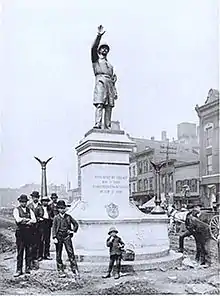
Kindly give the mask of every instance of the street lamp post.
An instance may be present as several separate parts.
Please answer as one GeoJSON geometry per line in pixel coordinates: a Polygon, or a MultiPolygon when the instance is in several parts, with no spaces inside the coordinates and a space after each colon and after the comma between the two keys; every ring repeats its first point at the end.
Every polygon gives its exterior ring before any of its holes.
{"type": "Polygon", "coordinates": [[[42,172],[41,179],[41,197],[47,196],[47,185],[46,170],[46,166],[48,163],[53,157],[51,157],[46,161],[41,161],[39,158],[35,157],[34,157],[41,165],[42,172]]]}
{"type": "Polygon", "coordinates": [[[161,200],[160,183],[160,172],[161,168],[165,165],[165,162],[164,162],[157,164],[156,164],[151,161],[150,162],[155,170],[156,176],[156,191],[155,202],[155,206],[151,212],[151,214],[164,214],[165,212],[161,206],[161,200]]]}
{"type": "Polygon", "coordinates": [[[169,160],[169,155],[172,154],[176,154],[177,147],[173,146],[170,146],[169,143],[169,139],[167,139],[167,144],[162,144],[160,147],[165,150],[161,150],[160,153],[162,153],[166,154],[166,163],[165,161],[166,166],[165,181],[165,197],[167,200],[168,202],[169,198],[169,185],[168,176],[169,160]]]}

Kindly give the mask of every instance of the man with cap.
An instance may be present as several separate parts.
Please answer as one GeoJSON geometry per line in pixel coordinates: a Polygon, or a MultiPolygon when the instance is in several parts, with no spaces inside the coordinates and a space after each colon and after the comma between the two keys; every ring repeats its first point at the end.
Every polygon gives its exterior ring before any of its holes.
{"type": "Polygon", "coordinates": [[[14,208],[13,213],[14,218],[16,223],[16,230],[15,237],[16,235],[17,257],[17,268],[16,272],[14,276],[17,277],[23,274],[23,264],[24,250],[25,252],[25,273],[30,274],[31,264],[31,251],[32,229],[32,225],[37,222],[34,213],[31,209],[27,207],[28,198],[27,195],[22,194],[18,199],[19,203],[18,207],[14,208]]]}
{"type": "MultiPolygon", "coordinates": [[[[32,251],[32,268],[34,269],[38,269],[39,267],[38,259],[39,255],[39,249],[40,243],[39,245],[40,239],[39,226],[39,222],[36,222],[32,227],[33,232],[32,239],[32,243],[31,247],[32,251]]],[[[36,218],[36,210],[39,205],[40,207],[40,203],[39,201],[40,195],[38,191],[33,191],[30,195],[32,199],[32,202],[29,203],[28,206],[34,213],[36,218]]]]}
{"type": "Polygon", "coordinates": [[[39,252],[39,256],[38,261],[45,260],[51,260],[50,253],[50,241],[52,222],[52,213],[49,204],[50,199],[46,196],[41,198],[41,205],[39,205],[36,209],[36,217],[39,227],[40,239],[39,252]]]}
{"type": "Polygon", "coordinates": [[[122,252],[123,249],[125,245],[121,238],[117,235],[118,231],[115,227],[111,227],[109,230],[108,234],[109,236],[106,242],[107,247],[109,247],[110,259],[108,271],[107,275],[103,276],[103,278],[109,278],[111,277],[111,273],[114,265],[114,262],[116,262],[116,267],[117,273],[116,273],[114,278],[117,279],[120,277],[121,264],[122,252]]]}
{"type": "Polygon", "coordinates": [[[107,59],[107,55],[110,49],[107,44],[100,44],[102,36],[105,32],[101,24],[98,28],[98,34],[92,46],[91,53],[91,57],[93,69],[95,76],[95,81],[96,79],[94,93],[93,104],[96,108],[95,117],[95,124],[94,128],[100,129],[102,124],[103,110],[105,111],[104,120],[104,129],[111,129],[111,119],[112,109],[114,106],[115,102],[114,102],[117,98],[117,93],[115,85],[117,78],[113,70],[113,66],[109,63],[107,59]]]}
{"type": "Polygon", "coordinates": [[[64,277],[66,276],[64,272],[64,266],[62,260],[62,252],[63,246],[64,244],[70,263],[71,269],[75,276],[78,276],[78,268],[77,263],[75,258],[73,246],[71,238],[73,237],[73,234],[77,232],[79,226],[76,220],[73,219],[70,215],[66,213],[66,208],[70,206],[65,204],[65,201],[61,200],[59,200],[57,204],[57,208],[59,212],[59,214],[54,217],[52,232],[53,242],[55,243],[56,247],[56,255],[57,269],[60,277],[64,277]]]}
{"type": "Polygon", "coordinates": [[[51,203],[49,203],[51,210],[51,215],[53,219],[58,213],[59,213],[57,207],[57,205],[58,197],[56,193],[52,193],[50,199],[51,197],[52,202],[51,200],[51,203]]]}

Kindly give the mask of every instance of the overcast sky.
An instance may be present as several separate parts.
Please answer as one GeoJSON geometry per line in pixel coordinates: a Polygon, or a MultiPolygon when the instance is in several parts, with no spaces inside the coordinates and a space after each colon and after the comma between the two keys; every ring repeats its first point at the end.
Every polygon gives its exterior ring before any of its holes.
{"type": "Polygon", "coordinates": [[[113,119],[121,121],[121,127],[132,136],[149,138],[153,136],[159,139],[162,130],[167,130],[169,138],[176,137],[176,125],[183,121],[198,122],[194,108],[196,104],[202,105],[210,88],[218,88],[218,37],[217,0],[116,0],[106,1],[100,0],[0,0],[1,9],[0,79],[1,125],[0,187],[17,187],[27,183],[40,183],[40,167],[33,156],[45,159],[53,155],[54,158],[48,166],[48,180],[57,184],[66,183],[67,173],[73,186],[77,185],[76,157],[74,148],[78,142],[94,123],[94,108],[92,104],[94,81],[90,58],[90,47],[96,35],[98,25],[102,23],[106,30],[104,39],[112,48],[108,58],[113,65],[118,76],[117,86],[119,94],[119,99],[113,112],[113,119]]]}

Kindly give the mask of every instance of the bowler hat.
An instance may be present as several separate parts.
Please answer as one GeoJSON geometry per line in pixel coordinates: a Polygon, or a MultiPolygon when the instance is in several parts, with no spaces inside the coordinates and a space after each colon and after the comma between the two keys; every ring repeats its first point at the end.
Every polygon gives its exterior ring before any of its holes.
{"type": "Polygon", "coordinates": [[[27,195],[23,194],[22,195],[21,194],[19,198],[18,196],[18,201],[23,202],[27,202],[28,200],[28,199],[27,195]]]}
{"type": "Polygon", "coordinates": [[[63,208],[70,207],[70,205],[66,205],[65,201],[63,200],[59,200],[57,203],[57,208],[63,208]]]}
{"type": "Polygon", "coordinates": [[[103,47],[106,47],[108,50],[109,52],[110,48],[109,45],[107,43],[103,43],[99,46],[98,51],[103,47]]]}
{"type": "Polygon", "coordinates": [[[50,198],[46,196],[45,196],[41,198],[41,201],[50,201],[50,198]]]}
{"type": "Polygon", "coordinates": [[[56,193],[52,193],[51,195],[51,199],[56,198],[58,198],[58,195],[56,193]]]}
{"type": "Polygon", "coordinates": [[[38,191],[33,191],[30,195],[33,197],[38,197],[39,199],[40,195],[38,191]]]}
{"type": "Polygon", "coordinates": [[[110,235],[113,231],[114,232],[118,233],[118,231],[115,227],[111,227],[109,230],[108,234],[110,235]]]}

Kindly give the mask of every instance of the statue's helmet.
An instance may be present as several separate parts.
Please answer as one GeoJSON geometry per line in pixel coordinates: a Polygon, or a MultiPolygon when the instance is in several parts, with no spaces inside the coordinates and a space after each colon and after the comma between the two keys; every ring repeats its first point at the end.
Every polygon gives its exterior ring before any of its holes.
{"type": "Polygon", "coordinates": [[[100,44],[100,45],[98,49],[99,52],[100,50],[100,49],[104,47],[108,49],[109,52],[110,50],[110,48],[108,44],[107,43],[104,43],[100,44]]]}

